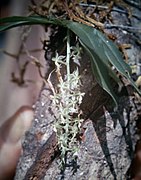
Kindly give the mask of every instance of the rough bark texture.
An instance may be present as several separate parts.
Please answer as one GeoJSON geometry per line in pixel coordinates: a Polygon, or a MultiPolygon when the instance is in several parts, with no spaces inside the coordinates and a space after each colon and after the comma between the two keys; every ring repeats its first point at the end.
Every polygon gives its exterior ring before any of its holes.
{"type": "MultiPolygon", "coordinates": [[[[57,141],[55,133],[53,133],[54,110],[52,108],[50,96],[51,92],[48,85],[44,85],[39,98],[34,107],[35,114],[34,121],[30,130],[26,134],[23,143],[23,154],[20,158],[16,173],[15,180],[30,179],[46,179],[44,180],[66,179],[73,180],[78,179],[82,180],[87,179],[91,180],[100,179],[116,180],[123,179],[131,179],[130,174],[130,167],[134,154],[135,147],[138,137],[136,131],[136,123],[140,115],[140,100],[135,97],[133,93],[122,92],[119,96],[119,105],[118,110],[112,111],[110,105],[111,99],[99,86],[92,75],[90,64],[90,62],[86,54],[84,53],[81,61],[80,72],[82,80],[82,86],[81,91],[86,93],[85,94],[81,107],[85,121],[82,128],[84,130],[83,137],[81,142],[77,160],[72,161],[69,157],[67,161],[68,166],[61,173],[59,166],[59,151],[56,143],[57,141]]],[[[116,42],[120,44],[131,44],[131,48],[126,51],[130,64],[138,64],[140,62],[141,52],[141,48],[140,43],[141,37],[140,33],[130,32],[125,30],[112,28],[105,31],[115,34],[117,38],[116,42]]],[[[126,14],[122,14],[118,12],[112,11],[112,15],[115,24],[129,25],[134,26],[139,25],[141,14],[138,9],[133,8],[133,12],[137,14],[139,18],[131,17],[130,22],[126,14]]],[[[56,82],[55,77],[52,76],[52,82],[56,82]]]]}

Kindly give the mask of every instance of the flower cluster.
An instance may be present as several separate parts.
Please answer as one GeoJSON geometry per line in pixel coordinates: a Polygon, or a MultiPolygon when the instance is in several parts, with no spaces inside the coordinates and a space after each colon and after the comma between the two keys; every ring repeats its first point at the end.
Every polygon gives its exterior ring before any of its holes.
{"type": "MultiPolygon", "coordinates": [[[[77,139],[76,137],[79,132],[81,124],[83,120],[80,117],[80,111],[79,107],[82,101],[83,95],[85,94],[80,92],[80,88],[81,84],[78,68],[73,72],[71,73],[66,73],[66,76],[63,78],[60,72],[60,69],[62,64],[66,66],[67,69],[69,65],[69,63],[67,63],[67,57],[61,56],[57,55],[56,53],[56,57],[52,59],[55,62],[56,68],[57,73],[60,75],[59,78],[58,88],[57,93],[54,89],[54,94],[51,96],[54,107],[55,105],[56,113],[56,120],[54,128],[56,132],[58,139],[58,143],[61,153],[61,159],[64,164],[65,162],[65,157],[67,152],[71,152],[72,156],[76,152],[78,148],[78,144],[77,139]]],[[[71,53],[70,51],[70,56],[72,55],[74,58],[74,52],[73,49],[71,53]]]]}

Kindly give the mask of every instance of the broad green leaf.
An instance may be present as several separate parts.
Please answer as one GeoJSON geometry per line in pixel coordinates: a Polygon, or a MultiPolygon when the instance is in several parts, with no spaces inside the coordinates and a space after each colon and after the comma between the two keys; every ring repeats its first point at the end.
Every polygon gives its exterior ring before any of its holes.
{"type": "MultiPolygon", "coordinates": [[[[129,65],[124,61],[120,52],[114,43],[110,40],[103,34],[99,31],[89,26],[83,24],[79,24],[75,22],[71,22],[67,24],[67,27],[73,31],[87,47],[89,50],[93,55],[93,56],[98,57],[101,62],[101,67],[103,63],[109,69],[112,64],[123,76],[124,76],[129,80],[132,85],[137,91],[141,96],[141,92],[136,85],[132,79],[130,75],[131,75],[131,69],[129,65]]],[[[113,76],[113,74],[110,74],[108,75],[113,76]]],[[[109,94],[111,94],[110,91],[109,94]]],[[[110,70],[109,72],[111,72],[110,70]]],[[[93,59],[94,61],[94,58],[93,59]]]]}
{"type": "Polygon", "coordinates": [[[95,52],[103,62],[105,65],[109,66],[110,64],[114,65],[117,70],[122,74],[125,76],[126,76],[126,71],[130,73],[131,71],[130,66],[124,62],[121,54],[115,44],[110,40],[103,34],[101,32],[94,28],[83,24],[79,24],[75,22],[74,22],[67,24],[67,27],[71,29],[81,40],[84,44],[95,52]]]}
{"type": "MultiPolygon", "coordinates": [[[[82,44],[83,46],[90,56],[92,60],[92,69],[94,74],[96,78],[96,79],[102,88],[107,92],[108,92],[114,101],[117,107],[117,97],[113,90],[113,88],[110,83],[111,82],[110,80],[109,71],[105,64],[101,62],[101,61],[97,55],[96,54],[94,55],[93,53],[86,45],[82,44]]],[[[115,76],[115,75],[116,74],[112,75],[115,76]]]]}

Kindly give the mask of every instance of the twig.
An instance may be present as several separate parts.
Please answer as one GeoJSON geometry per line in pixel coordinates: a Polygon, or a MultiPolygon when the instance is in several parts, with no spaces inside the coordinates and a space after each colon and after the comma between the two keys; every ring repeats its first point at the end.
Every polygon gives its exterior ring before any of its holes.
{"type": "Polygon", "coordinates": [[[139,27],[134,27],[121,25],[113,24],[106,24],[105,23],[104,28],[108,29],[115,28],[119,28],[125,30],[136,31],[141,32],[141,28],[139,27]]]}
{"type": "MultiPolygon", "coordinates": [[[[108,10],[109,7],[108,6],[98,5],[83,3],[79,3],[80,6],[87,7],[94,7],[99,9],[108,10]]],[[[129,15],[128,11],[117,8],[118,7],[113,7],[112,9],[111,7],[111,11],[115,11],[121,13],[129,15]]],[[[133,17],[138,18],[136,19],[141,20],[141,17],[136,14],[133,13],[132,16],[133,17]]]]}

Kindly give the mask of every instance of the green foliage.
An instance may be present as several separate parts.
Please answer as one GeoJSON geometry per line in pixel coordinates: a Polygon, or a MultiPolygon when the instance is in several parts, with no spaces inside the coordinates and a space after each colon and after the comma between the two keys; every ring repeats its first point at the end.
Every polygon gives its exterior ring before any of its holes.
{"type": "Polygon", "coordinates": [[[113,91],[110,81],[110,75],[118,84],[120,81],[120,79],[118,79],[116,74],[115,71],[113,71],[112,67],[116,68],[117,71],[129,80],[132,85],[137,90],[139,94],[141,94],[140,90],[139,90],[130,76],[131,74],[131,69],[129,65],[123,60],[122,55],[114,43],[110,40],[102,33],[96,29],[92,27],[83,24],[79,24],[75,22],[70,22],[72,23],[67,24],[67,27],[71,29],[80,39],[82,43],[83,46],[89,54],[91,58],[92,62],[92,66],[93,72],[98,82],[104,90],[106,90],[111,96],[117,105],[116,96],[113,91]]]}
{"type": "Polygon", "coordinates": [[[43,24],[43,25],[48,24],[53,24],[62,26],[66,27],[75,33],[79,38],[83,46],[89,54],[91,58],[92,62],[92,66],[93,72],[98,82],[104,90],[108,92],[111,96],[116,104],[117,98],[113,91],[112,87],[110,83],[110,75],[118,84],[120,81],[117,77],[115,72],[112,67],[113,67],[121,74],[129,80],[132,85],[137,90],[139,94],[141,94],[140,90],[139,90],[130,76],[131,74],[131,69],[129,65],[125,63],[120,52],[114,43],[110,40],[102,33],[98,30],[86,25],[71,21],[67,20],[54,18],[50,18],[39,16],[30,16],[28,17],[12,17],[4,18],[0,20],[0,23],[5,23],[4,25],[0,26],[0,31],[2,31],[18,26],[24,25],[43,24]]]}

